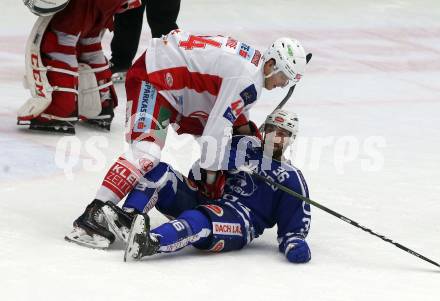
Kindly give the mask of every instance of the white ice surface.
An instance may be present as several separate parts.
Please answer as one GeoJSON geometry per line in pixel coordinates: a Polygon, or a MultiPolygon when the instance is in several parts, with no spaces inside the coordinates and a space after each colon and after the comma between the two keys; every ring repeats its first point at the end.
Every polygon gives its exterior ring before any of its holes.
{"type": "MultiPolygon", "coordinates": [[[[123,86],[117,87],[120,102],[111,134],[81,126],[77,127],[77,140],[67,140],[55,135],[37,134],[18,129],[15,124],[15,112],[28,96],[21,83],[24,66],[24,43],[35,19],[18,0],[2,0],[0,26],[0,273],[0,300],[339,300],[440,300],[440,269],[398,249],[315,208],[308,240],[312,251],[312,261],[304,265],[289,264],[277,250],[275,229],[270,230],[242,251],[223,254],[206,254],[189,248],[177,254],[154,257],[138,263],[125,264],[121,249],[100,251],[84,248],[65,242],[62,237],[70,230],[72,222],[92,199],[106,169],[123,150],[125,95],[123,86]],[[69,149],[71,166],[65,170],[59,168],[67,143],[77,146],[69,149]],[[97,161],[96,151],[103,153],[97,161]]],[[[300,113],[301,127],[297,162],[306,176],[313,199],[435,260],[440,260],[440,2],[400,0],[372,1],[280,1],[183,0],[179,22],[182,28],[199,33],[219,33],[231,35],[263,48],[278,36],[295,36],[314,56],[306,74],[286,107],[300,113]],[[377,171],[369,171],[362,167],[372,159],[365,141],[377,135],[384,146],[375,148],[384,164],[377,171]],[[338,160],[342,150],[349,162],[338,160]],[[320,149],[318,143],[327,140],[329,145],[320,149]]],[[[198,153],[188,136],[178,140],[171,132],[163,158],[184,172],[198,153]]],[[[285,91],[266,92],[251,114],[258,124],[284,95],[285,91]]],[[[152,216],[153,225],[159,225],[164,219],[155,211],[152,216]]],[[[151,34],[145,29],[140,50],[151,34]]],[[[107,54],[111,34],[104,39],[107,54]]]]}

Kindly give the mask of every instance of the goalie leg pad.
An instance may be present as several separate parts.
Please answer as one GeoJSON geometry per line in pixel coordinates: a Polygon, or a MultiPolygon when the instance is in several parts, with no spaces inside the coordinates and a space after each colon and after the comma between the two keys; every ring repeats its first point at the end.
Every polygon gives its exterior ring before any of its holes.
{"type": "Polygon", "coordinates": [[[81,63],[80,66],[79,91],[78,103],[79,109],[79,115],[81,119],[85,120],[89,123],[105,129],[110,130],[110,126],[114,116],[114,108],[117,104],[117,96],[112,82],[110,78],[111,74],[107,65],[96,67],[81,63]]]}
{"type": "Polygon", "coordinates": [[[46,71],[42,62],[40,49],[44,34],[52,18],[53,17],[39,17],[36,21],[27,40],[25,52],[25,82],[26,82],[25,86],[29,88],[33,98],[37,96],[47,98],[51,102],[51,86],[48,81],[46,74],[46,71]]]}
{"type": "MultiPolygon", "coordinates": [[[[81,97],[85,96],[89,93],[93,93],[93,100],[97,102],[98,97],[102,105],[102,112],[98,112],[95,116],[80,107],[81,115],[86,118],[104,119],[113,117],[113,108],[117,106],[117,97],[111,79],[112,76],[108,62],[102,50],[101,40],[105,32],[103,29],[98,35],[88,35],[80,38],[78,47],[79,59],[85,68],[80,73],[80,85],[82,86],[80,96],[81,97]],[[107,108],[111,107],[111,112],[107,108]],[[90,78],[93,75],[95,79],[90,78]],[[110,114],[112,116],[106,116],[110,114]],[[97,96],[96,93],[100,94],[97,96]]],[[[81,105],[83,102],[81,99],[81,105]]]]}
{"type": "MultiPolygon", "coordinates": [[[[32,96],[17,112],[18,124],[27,124],[26,122],[41,115],[44,111],[46,114],[42,120],[46,120],[55,119],[67,121],[77,121],[76,117],[72,117],[72,113],[76,114],[76,96],[77,92],[75,88],[77,80],[76,66],[72,66],[72,60],[74,65],[76,61],[74,46],[59,45],[59,38],[56,33],[45,30],[47,29],[52,17],[39,17],[36,22],[28,39],[26,46],[26,64],[25,87],[29,88],[32,96]],[[43,59],[41,53],[45,53],[47,58],[43,59]],[[65,99],[73,99],[69,102],[65,99]]],[[[66,39],[73,44],[76,44],[75,36],[70,36],[66,39]]],[[[68,35],[59,34],[63,37],[68,35]]]]}
{"type": "Polygon", "coordinates": [[[95,70],[91,68],[88,64],[80,63],[79,66],[79,81],[78,90],[79,94],[78,97],[79,117],[88,119],[93,118],[97,116],[101,113],[102,107],[101,100],[98,83],[95,74],[95,70]]]}
{"type": "Polygon", "coordinates": [[[51,103],[51,99],[45,97],[35,96],[37,97],[32,97],[25,102],[18,110],[17,112],[18,124],[25,124],[25,121],[29,121],[37,117],[48,108],[51,103]]]}
{"type": "Polygon", "coordinates": [[[27,40],[26,49],[25,62],[26,70],[24,78],[24,86],[30,90],[32,97],[23,105],[19,109],[17,113],[18,122],[20,125],[20,121],[28,121],[36,117],[44,111],[50,104],[52,100],[51,86],[48,81],[41,58],[40,51],[40,47],[44,33],[52,18],[53,17],[41,17],[37,19],[27,40]]]}

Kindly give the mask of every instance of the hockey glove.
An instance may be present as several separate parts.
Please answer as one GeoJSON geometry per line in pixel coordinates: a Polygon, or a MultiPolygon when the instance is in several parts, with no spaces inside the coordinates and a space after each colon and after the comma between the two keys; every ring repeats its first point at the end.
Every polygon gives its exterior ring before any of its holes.
{"type": "Polygon", "coordinates": [[[290,262],[297,263],[305,263],[311,260],[311,254],[310,249],[306,241],[302,239],[294,239],[288,243],[285,250],[285,254],[287,258],[290,262]]]}
{"type": "Polygon", "coordinates": [[[208,171],[202,169],[202,180],[197,182],[199,192],[204,198],[213,199],[217,199],[222,197],[224,190],[225,182],[226,178],[223,171],[208,171]]]}
{"type": "Polygon", "coordinates": [[[237,127],[234,123],[232,135],[244,135],[253,136],[257,137],[261,142],[262,140],[262,135],[255,123],[253,121],[249,120],[247,124],[242,124],[238,126],[237,127]]]}

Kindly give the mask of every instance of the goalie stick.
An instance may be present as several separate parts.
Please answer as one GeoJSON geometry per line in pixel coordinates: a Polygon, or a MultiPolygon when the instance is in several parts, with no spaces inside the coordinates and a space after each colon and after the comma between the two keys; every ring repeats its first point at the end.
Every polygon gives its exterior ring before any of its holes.
{"type": "MultiPolygon", "coordinates": [[[[296,86],[296,84],[289,88],[289,89],[286,95],[283,99],[271,113],[271,114],[277,110],[282,108],[286,103],[289,99],[293,93],[294,90],[296,86]]],[[[306,56],[306,64],[308,64],[312,57],[312,53],[308,53],[306,56]]],[[[259,131],[262,132],[264,128],[264,123],[259,127],[259,131]]]]}
{"type": "Polygon", "coordinates": [[[390,243],[402,250],[421,259],[434,265],[440,268],[440,264],[410,249],[402,245],[383,235],[379,234],[349,218],[346,217],[304,196],[292,190],[281,184],[275,182],[257,173],[253,170],[246,168],[240,168],[240,170],[245,172],[265,182],[270,185],[272,185],[289,194],[300,199],[306,203],[314,206],[334,216],[347,223],[373,235],[380,238],[386,242],[390,243]]]}

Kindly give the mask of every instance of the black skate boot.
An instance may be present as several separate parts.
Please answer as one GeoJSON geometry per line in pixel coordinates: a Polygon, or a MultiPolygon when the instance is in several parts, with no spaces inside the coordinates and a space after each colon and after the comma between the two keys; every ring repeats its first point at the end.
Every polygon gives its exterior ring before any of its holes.
{"type": "Polygon", "coordinates": [[[140,213],[135,209],[122,209],[113,203],[109,201],[101,209],[108,226],[108,229],[118,238],[124,242],[127,243],[128,238],[131,226],[134,219],[136,215],[140,213]]]}
{"type": "Polygon", "coordinates": [[[74,228],[72,232],[66,235],[65,238],[68,241],[77,243],[77,244],[93,248],[104,249],[106,248],[115,241],[115,237],[113,233],[109,231],[101,210],[101,209],[105,204],[101,201],[96,199],[87,206],[83,214],[75,220],[73,224],[74,228]]]}
{"type": "MultiPolygon", "coordinates": [[[[34,130],[57,133],[74,135],[75,133],[75,126],[74,128],[75,122],[73,121],[67,121],[57,120],[43,121],[36,119],[32,119],[34,120],[30,120],[29,126],[30,130],[34,130]]],[[[25,123],[22,123],[18,122],[19,125],[23,125],[25,123]]]]}
{"type": "Polygon", "coordinates": [[[133,222],[131,229],[124,256],[124,261],[140,260],[142,257],[149,256],[156,254],[160,246],[159,238],[150,234],[150,225],[149,218],[147,214],[138,214],[133,222]]]}
{"type": "Polygon", "coordinates": [[[111,100],[108,100],[102,103],[102,110],[101,112],[98,116],[91,119],[86,119],[85,121],[90,124],[93,125],[97,126],[103,129],[110,131],[110,126],[114,116],[114,112],[113,103],[111,100]]]}

